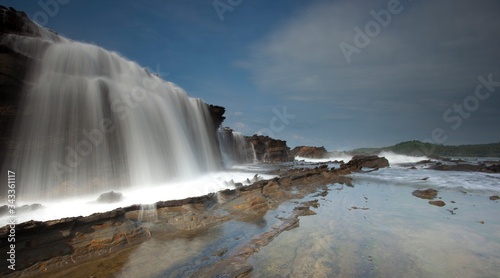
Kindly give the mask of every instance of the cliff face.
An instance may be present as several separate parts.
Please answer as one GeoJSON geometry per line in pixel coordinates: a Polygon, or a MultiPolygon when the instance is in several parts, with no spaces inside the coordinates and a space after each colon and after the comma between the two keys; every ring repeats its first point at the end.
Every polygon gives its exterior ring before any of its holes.
{"type": "Polygon", "coordinates": [[[207,106],[211,116],[215,129],[218,129],[221,125],[225,119],[224,115],[225,113],[225,108],[220,106],[208,104],[207,106]]]}
{"type": "MultiPolygon", "coordinates": [[[[0,45],[0,153],[5,157],[6,152],[14,143],[10,141],[12,136],[12,131],[15,124],[15,120],[20,110],[19,108],[22,97],[23,88],[30,85],[27,79],[30,66],[37,62],[33,59],[4,46],[0,45]]],[[[4,40],[8,33],[30,37],[37,37],[41,36],[39,29],[35,24],[30,21],[25,13],[17,11],[0,6],[0,41],[4,40]]]]}
{"type": "Polygon", "coordinates": [[[7,8],[1,5],[0,6],[0,22],[3,22],[0,26],[0,34],[7,34],[5,33],[34,37],[38,37],[42,36],[42,34],[39,27],[29,19],[25,12],[17,11],[12,8],[7,8]]]}
{"type": "MultiPolygon", "coordinates": [[[[11,156],[17,153],[22,154],[22,145],[15,144],[13,131],[14,127],[25,114],[31,114],[21,109],[24,96],[24,92],[28,91],[33,84],[30,80],[31,70],[37,66],[41,61],[33,56],[27,56],[7,46],[13,44],[0,43],[0,153],[4,159],[2,163],[11,156]],[[17,152],[13,152],[15,147],[17,152]]],[[[25,13],[11,8],[7,8],[0,5],[0,42],[10,39],[9,35],[15,35],[27,37],[44,38],[53,41],[61,41],[60,37],[55,33],[46,29],[41,28],[31,21],[25,13]]],[[[265,136],[259,136],[255,135],[250,137],[246,137],[247,142],[253,145],[253,149],[248,163],[253,162],[254,158],[261,162],[275,162],[292,161],[293,157],[290,152],[290,148],[286,145],[286,141],[278,140],[265,136]],[[255,151],[255,157],[253,157],[253,151],[255,151]]],[[[225,108],[221,106],[206,104],[211,117],[215,130],[220,127],[224,120],[225,108]]]]}
{"type": "MultiPolygon", "coordinates": [[[[0,5],[0,154],[3,158],[1,163],[18,153],[22,153],[23,144],[16,144],[14,137],[14,127],[21,119],[30,114],[29,110],[24,110],[23,100],[33,84],[31,80],[32,73],[32,69],[37,68],[40,62],[36,55],[24,54],[27,51],[18,51],[16,41],[17,38],[12,35],[30,38],[43,38],[47,40],[56,42],[63,40],[56,33],[40,27],[31,21],[24,12],[5,7],[0,5]],[[15,146],[16,152],[13,151],[15,146]]],[[[221,125],[224,120],[225,108],[220,106],[206,104],[215,130],[221,125]]]]}
{"type": "Polygon", "coordinates": [[[286,141],[271,138],[271,137],[259,135],[254,135],[250,137],[246,137],[248,142],[252,145],[255,151],[255,155],[257,160],[263,162],[284,162],[293,161],[294,157],[291,153],[290,148],[286,145],[286,141]]]}

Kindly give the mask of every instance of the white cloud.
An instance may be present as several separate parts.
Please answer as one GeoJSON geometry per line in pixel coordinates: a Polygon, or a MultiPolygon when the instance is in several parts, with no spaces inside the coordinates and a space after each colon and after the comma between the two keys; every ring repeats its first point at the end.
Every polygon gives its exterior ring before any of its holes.
{"type": "Polygon", "coordinates": [[[401,0],[402,13],[392,16],[388,27],[382,28],[379,35],[371,39],[370,44],[359,53],[351,55],[352,63],[348,64],[339,46],[341,42],[354,43],[354,27],[364,28],[367,23],[374,20],[369,11],[386,9],[387,1],[343,1],[321,2],[304,10],[301,14],[273,31],[265,38],[253,46],[250,51],[250,59],[234,63],[251,71],[256,83],[269,92],[291,100],[316,99],[343,99],[348,94],[356,99],[367,98],[399,98],[403,100],[416,92],[420,94],[435,94],[453,90],[457,91],[474,83],[478,74],[498,69],[491,59],[500,57],[497,50],[491,46],[492,37],[500,27],[496,12],[491,11],[492,2],[454,1],[425,2],[421,1],[406,2],[401,0]]]}
{"type": "MultiPolygon", "coordinates": [[[[235,65],[249,71],[255,83],[266,93],[277,96],[301,118],[286,128],[295,134],[302,132],[307,138],[344,135],[351,138],[357,136],[358,142],[375,140],[375,133],[387,134],[391,132],[407,139],[424,139],[436,127],[447,127],[442,118],[444,110],[473,92],[478,83],[477,76],[492,74],[499,80],[500,38],[496,35],[500,29],[500,1],[445,0],[441,1],[400,1],[404,11],[391,17],[391,22],[358,54],[353,54],[351,64],[347,62],[339,46],[343,42],[354,44],[354,27],[364,28],[367,23],[374,20],[369,11],[386,9],[389,0],[371,1],[346,1],[319,1],[276,28],[249,48],[247,59],[235,61],[235,65]]],[[[499,97],[490,99],[469,121],[470,126],[485,124],[488,117],[500,117],[500,101],[499,97]],[[495,116],[481,112],[495,110],[495,116]]],[[[460,131],[461,136],[469,133],[465,124],[460,131]]],[[[380,141],[391,136],[377,135],[380,141]]],[[[485,130],[495,128],[495,126],[483,126],[485,130]]],[[[460,135],[450,131],[450,137],[460,135]]]]}

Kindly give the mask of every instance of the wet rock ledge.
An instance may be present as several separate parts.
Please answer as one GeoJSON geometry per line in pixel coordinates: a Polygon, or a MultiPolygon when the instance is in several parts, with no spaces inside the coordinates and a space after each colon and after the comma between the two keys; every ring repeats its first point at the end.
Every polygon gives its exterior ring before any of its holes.
{"type": "MultiPolygon", "coordinates": [[[[286,200],[302,198],[308,194],[315,192],[329,184],[350,184],[352,179],[346,175],[361,169],[360,165],[365,158],[360,158],[360,161],[352,161],[339,169],[331,169],[325,164],[313,169],[295,168],[287,170],[274,179],[258,181],[249,186],[220,192],[204,196],[156,203],[154,223],[140,222],[141,205],[135,205],[103,213],[98,213],[85,217],[74,217],[44,222],[30,221],[16,225],[16,271],[14,272],[7,268],[8,261],[4,260],[0,262],[0,275],[8,277],[32,277],[50,273],[87,262],[96,260],[125,249],[130,248],[150,239],[155,233],[175,237],[209,228],[229,220],[242,220],[264,214],[269,210],[277,207],[286,200]]],[[[309,205],[297,209],[282,229],[294,228],[299,216],[307,214],[309,205]]],[[[0,242],[6,243],[9,233],[9,226],[0,229],[0,242]]],[[[0,251],[4,254],[8,252],[6,244],[2,244],[0,251]]],[[[249,248],[256,251],[259,247],[249,248]]]]}

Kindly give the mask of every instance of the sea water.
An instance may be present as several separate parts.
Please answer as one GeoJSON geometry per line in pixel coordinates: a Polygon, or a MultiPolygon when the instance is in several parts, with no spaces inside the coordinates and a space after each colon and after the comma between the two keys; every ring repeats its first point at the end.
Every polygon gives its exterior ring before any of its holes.
{"type": "MultiPolygon", "coordinates": [[[[391,167],[368,173],[359,173],[352,175],[354,188],[343,186],[331,186],[328,196],[319,199],[319,208],[313,210],[318,214],[300,218],[300,227],[284,233],[247,260],[254,266],[253,277],[497,277],[500,272],[500,234],[499,201],[489,200],[490,195],[500,195],[500,174],[427,170],[422,168],[410,169],[406,165],[396,164],[393,159],[391,167]],[[411,194],[415,189],[435,188],[439,191],[437,199],[447,203],[443,208],[430,205],[427,200],[415,197],[411,194]]],[[[397,157],[398,162],[408,163],[413,158],[397,157]]]]}
{"type": "MultiPolygon", "coordinates": [[[[500,194],[500,184],[497,180],[498,174],[454,172],[442,172],[420,168],[414,170],[403,164],[393,164],[389,167],[372,172],[352,174],[354,187],[336,184],[327,185],[327,196],[319,196],[315,193],[300,199],[288,201],[262,215],[242,221],[231,220],[206,230],[176,238],[166,237],[156,234],[152,239],[133,248],[91,264],[62,271],[66,274],[76,274],[130,277],[184,277],[196,273],[200,268],[214,264],[230,255],[232,251],[273,228],[284,217],[288,216],[300,202],[318,200],[319,207],[310,209],[317,214],[299,217],[299,226],[282,233],[249,257],[248,261],[253,267],[250,277],[498,277],[500,262],[500,219],[498,215],[499,201],[490,200],[488,196],[500,194]],[[439,191],[436,199],[447,203],[444,207],[431,206],[428,200],[418,198],[412,195],[413,190],[433,187],[439,191]]],[[[248,168],[255,171],[256,164],[248,168]]]]}

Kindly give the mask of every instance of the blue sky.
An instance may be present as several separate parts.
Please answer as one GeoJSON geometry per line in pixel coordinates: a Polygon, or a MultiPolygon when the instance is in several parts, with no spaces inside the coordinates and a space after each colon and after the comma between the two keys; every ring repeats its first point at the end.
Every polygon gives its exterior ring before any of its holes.
{"type": "Polygon", "coordinates": [[[1,1],[2,5],[22,10],[45,26],[71,39],[96,44],[160,73],[167,80],[178,84],[192,96],[202,98],[205,102],[226,107],[226,125],[249,136],[258,132],[288,141],[288,145],[318,145],[331,150],[390,145],[407,140],[420,140],[448,144],[500,142],[500,85],[500,35],[500,2],[455,0],[438,1],[404,0],[369,1],[285,0],[212,0],[92,1],[70,0],[41,0],[37,1],[1,1]],[[225,6],[230,9],[220,15],[225,6]],[[44,10],[43,3],[52,9],[44,10]]]}

